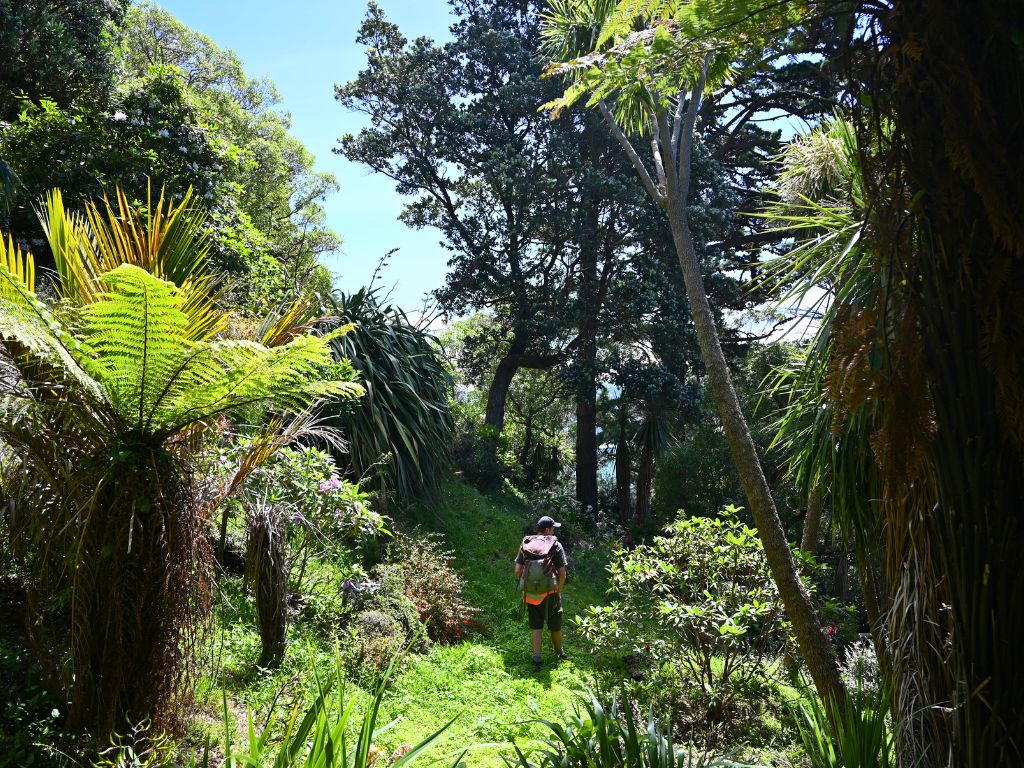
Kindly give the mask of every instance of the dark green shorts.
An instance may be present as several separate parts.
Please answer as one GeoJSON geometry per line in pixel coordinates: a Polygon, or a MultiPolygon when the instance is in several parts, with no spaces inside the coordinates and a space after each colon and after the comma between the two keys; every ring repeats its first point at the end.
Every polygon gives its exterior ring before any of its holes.
{"type": "Polygon", "coordinates": [[[549,630],[557,632],[562,630],[563,611],[560,593],[549,594],[539,605],[526,604],[529,622],[529,627],[533,630],[543,630],[546,623],[549,630]]]}

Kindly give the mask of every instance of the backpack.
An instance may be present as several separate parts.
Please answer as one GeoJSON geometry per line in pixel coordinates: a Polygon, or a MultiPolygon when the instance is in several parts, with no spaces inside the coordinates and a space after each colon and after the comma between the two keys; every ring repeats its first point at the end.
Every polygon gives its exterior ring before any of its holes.
{"type": "Polygon", "coordinates": [[[524,569],[518,586],[523,594],[523,601],[529,604],[537,605],[543,602],[547,595],[557,590],[557,571],[551,554],[557,541],[556,536],[530,535],[523,538],[520,551],[524,558],[524,569]]]}

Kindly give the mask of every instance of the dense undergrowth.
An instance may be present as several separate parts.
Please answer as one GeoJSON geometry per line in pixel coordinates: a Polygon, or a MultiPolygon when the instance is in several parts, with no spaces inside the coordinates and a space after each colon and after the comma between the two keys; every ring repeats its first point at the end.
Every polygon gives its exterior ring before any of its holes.
{"type": "MultiPolygon", "coordinates": [[[[513,581],[511,565],[523,531],[538,514],[528,499],[510,488],[484,496],[459,480],[445,482],[435,503],[412,510],[392,527],[445,544],[463,584],[460,600],[476,609],[459,634],[434,642],[413,636],[413,648],[389,684],[377,722],[391,725],[374,739],[374,748],[385,756],[400,753],[403,745],[416,744],[454,719],[454,723],[420,758],[446,766],[468,748],[464,763],[494,767],[513,755],[513,743],[530,756],[552,735],[543,721],[568,722],[595,692],[609,700],[627,685],[636,695],[660,706],[686,707],[650,690],[672,678],[665,668],[654,682],[650,665],[612,650],[597,650],[574,624],[591,607],[607,602],[608,568],[613,542],[567,524],[562,535],[569,546],[570,574],[565,593],[567,661],[556,664],[546,636],[544,669],[534,672],[529,651],[529,632],[513,581]]],[[[303,579],[303,599],[292,608],[287,651],[278,670],[257,667],[261,649],[255,610],[240,568],[229,547],[207,644],[195,711],[177,748],[175,764],[182,764],[209,740],[215,757],[223,753],[226,729],[234,742],[246,737],[250,715],[257,731],[276,718],[278,729],[292,711],[304,711],[316,698],[319,681],[330,679],[340,658],[346,678],[345,696],[362,710],[381,671],[366,655],[367,628],[347,603],[346,585],[362,567],[312,560],[303,579]]],[[[57,751],[75,755],[75,744],[60,736],[50,702],[40,686],[16,668],[28,655],[23,638],[8,631],[0,642],[6,684],[11,685],[18,704],[8,704],[0,716],[0,734],[15,741],[14,765],[76,765],[57,751]]],[[[797,697],[796,691],[770,677],[759,689],[747,691],[757,714],[744,725],[707,730],[679,728],[678,735],[717,752],[767,762],[795,752],[796,733],[781,701],[797,697]]],[[[402,633],[379,661],[386,665],[409,639],[402,633]]],[[[675,720],[679,727],[700,717],[680,709],[675,720]]],[[[370,552],[367,563],[369,574],[386,573],[390,565],[374,567],[370,561],[380,553],[370,552]]]]}
{"type": "MultiPolygon", "coordinates": [[[[436,503],[413,511],[406,523],[422,533],[441,533],[465,582],[464,599],[478,609],[471,628],[458,643],[433,645],[426,654],[410,656],[394,680],[381,712],[381,722],[399,721],[381,736],[378,746],[388,755],[403,744],[414,744],[458,715],[455,723],[425,757],[459,753],[471,744],[471,764],[499,765],[512,740],[525,744],[545,736],[539,720],[564,718],[594,688],[610,688],[627,673],[621,657],[593,655],[582,647],[570,628],[565,638],[570,660],[555,666],[549,647],[544,648],[548,662],[540,673],[533,672],[525,617],[515,590],[511,565],[525,526],[536,515],[512,491],[485,496],[458,481],[446,482],[436,503]]],[[[250,602],[245,599],[239,576],[227,579],[222,590],[213,652],[221,672],[207,679],[200,694],[208,701],[208,727],[219,728],[219,703],[224,692],[237,715],[244,710],[243,702],[260,712],[300,694],[309,700],[314,693],[313,670],[328,676],[338,652],[329,618],[342,612],[337,588],[345,578],[324,568],[309,579],[314,591],[291,630],[289,649],[282,667],[272,674],[253,666],[259,655],[260,643],[250,602]]],[[[572,554],[572,568],[564,604],[569,617],[604,599],[607,548],[582,544],[572,554]]],[[[360,660],[353,649],[345,660],[355,680],[351,694],[364,697],[369,673],[360,674],[360,660]]],[[[359,627],[337,627],[342,637],[359,627]]]]}

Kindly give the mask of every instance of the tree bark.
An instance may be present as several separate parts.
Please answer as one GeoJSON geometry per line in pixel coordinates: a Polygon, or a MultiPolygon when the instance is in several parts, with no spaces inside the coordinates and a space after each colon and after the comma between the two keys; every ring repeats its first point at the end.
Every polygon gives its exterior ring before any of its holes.
{"type": "Polygon", "coordinates": [[[616,448],[615,466],[618,514],[620,522],[624,525],[628,525],[632,518],[631,490],[632,480],[632,456],[626,432],[625,419],[620,419],[619,431],[619,437],[616,448]]]}
{"type": "Polygon", "coordinates": [[[824,505],[823,494],[819,483],[811,485],[806,516],[801,539],[800,549],[811,554],[816,554],[820,532],[820,526],[824,505]]]}
{"type": "MultiPolygon", "coordinates": [[[[576,493],[578,509],[596,517],[598,507],[597,410],[596,398],[597,386],[597,355],[598,313],[601,302],[598,270],[600,251],[599,239],[601,196],[589,185],[585,185],[581,202],[582,218],[578,242],[580,278],[578,293],[578,351],[576,357],[578,379],[576,393],[577,420],[576,429],[576,493]]],[[[602,129],[600,122],[588,119],[588,128],[585,135],[588,163],[597,168],[600,162],[599,133],[602,129]]]]}
{"type": "Polygon", "coordinates": [[[522,368],[546,370],[564,361],[564,354],[529,354],[514,349],[499,361],[489,387],[484,424],[493,430],[496,435],[503,431],[508,393],[516,373],[522,368]]]}
{"type": "Polygon", "coordinates": [[[638,470],[635,518],[638,524],[643,525],[648,521],[650,514],[653,481],[654,459],[651,447],[646,444],[642,447],[638,470]]]}
{"type": "Polygon", "coordinates": [[[597,450],[596,389],[592,387],[577,393],[576,404],[576,492],[577,502],[580,510],[592,516],[596,515],[598,503],[597,467],[597,450]]]}
{"type": "Polygon", "coordinates": [[[685,205],[677,194],[671,193],[667,205],[674,241],[698,338],[709,381],[732,455],[763,545],[767,560],[816,688],[824,701],[843,701],[845,691],[831,646],[808,594],[801,581],[750,432],[739,402],[719,339],[688,224],[685,205]]]}
{"type": "Polygon", "coordinates": [[[492,378],[488,393],[484,423],[497,435],[502,432],[504,425],[507,395],[519,366],[516,360],[519,355],[509,354],[500,361],[492,378]]]}
{"type": "Polygon", "coordinates": [[[678,106],[673,116],[663,109],[652,113],[652,154],[657,178],[651,175],[605,103],[601,101],[598,105],[613,134],[627,153],[648,193],[662,208],[668,219],[705,368],[731,453],[764,549],[767,561],[813,681],[831,716],[846,699],[846,692],[831,645],[809,596],[801,581],[750,432],[739,402],[718,334],[688,222],[687,203],[690,190],[691,159],[695,125],[711,54],[705,58],[704,72],[690,93],[678,93],[678,106]]]}

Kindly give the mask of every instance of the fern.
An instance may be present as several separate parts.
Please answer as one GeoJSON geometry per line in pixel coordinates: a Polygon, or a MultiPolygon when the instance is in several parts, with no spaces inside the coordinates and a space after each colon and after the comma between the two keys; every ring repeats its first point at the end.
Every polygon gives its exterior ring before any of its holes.
{"type": "Polygon", "coordinates": [[[10,521],[12,550],[29,572],[33,590],[45,598],[32,621],[54,633],[67,633],[68,657],[60,663],[71,704],[69,726],[110,730],[114,723],[147,718],[168,727],[188,697],[186,681],[198,632],[208,614],[211,568],[207,523],[212,507],[202,502],[190,468],[193,438],[219,416],[228,416],[254,424],[271,423],[259,435],[268,450],[252,461],[263,460],[312,418],[309,410],[322,400],[357,396],[362,390],[348,361],[334,362],[331,344],[351,326],[320,336],[305,333],[273,348],[252,341],[196,340],[187,310],[187,291],[128,263],[96,276],[101,289],[80,307],[52,312],[5,262],[0,268],[0,439],[12,448],[25,491],[10,521]]]}

